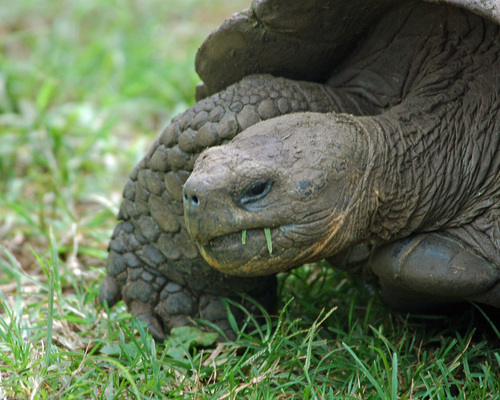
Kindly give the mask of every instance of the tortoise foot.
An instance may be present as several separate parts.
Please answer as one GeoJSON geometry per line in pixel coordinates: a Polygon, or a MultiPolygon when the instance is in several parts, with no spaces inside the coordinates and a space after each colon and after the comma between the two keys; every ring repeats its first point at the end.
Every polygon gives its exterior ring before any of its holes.
{"type": "Polygon", "coordinates": [[[500,307],[500,273],[497,268],[461,241],[448,234],[442,233],[430,233],[414,235],[390,244],[377,250],[370,260],[370,268],[379,277],[382,297],[389,306],[398,310],[417,312],[431,309],[435,306],[442,304],[473,300],[500,307]]]}
{"type": "MultiPolygon", "coordinates": [[[[221,296],[196,290],[189,287],[161,277],[165,284],[161,290],[155,290],[142,279],[127,281],[121,293],[119,284],[114,278],[108,275],[101,288],[99,299],[101,303],[107,302],[110,307],[123,298],[131,313],[145,323],[150,334],[158,341],[163,341],[172,328],[176,327],[196,324],[196,319],[200,318],[217,326],[223,333],[226,339],[232,340],[236,338],[236,333],[228,318],[230,312],[240,326],[245,315],[241,309],[223,301],[221,296]]],[[[263,279],[262,287],[249,291],[249,295],[269,311],[275,309],[276,297],[276,278],[272,276],[263,279]]],[[[257,317],[261,314],[259,309],[250,301],[236,294],[227,295],[227,298],[247,309],[249,313],[257,317]]]]}
{"type": "MultiPolygon", "coordinates": [[[[218,326],[228,338],[233,339],[235,334],[228,321],[228,311],[219,296],[196,292],[174,282],[169,282],[161,292],[159,301],[155,308],[155,312],[161,320],[165,330],[169,331],[173,328],[181,326],[194,325],[196,318],[201,318],[218,326]]],[[[239,310],[232,309],[231,311],[237,320],[241,320],[242,316],[239,310]]]]}
{"type": "MultiPolygon", "coordinates": [[[[169,282],[161,292],[159,301],[155,308],[155,313],[161,320],[165,331],[169,331],[175,327],[195,324],[195,319],[200,318],[217,326],[224,334],[227,339],[234,340],[237,334],[227,318],[231,314],[240,326],[245,314],[241,309],[223,301],[221,296],[214,294],[198,292],[173,282],[169,282]]],[[[271,279],[267,278],[262,287],[248,294],[270,312],[275,308],[276,298],[276,280],[274,275],[271,279]]],[[[260,317],[260,311],[253,303],[238,295],[232,295],[226,297],[246,309],[252,316],[260,317]]]]}

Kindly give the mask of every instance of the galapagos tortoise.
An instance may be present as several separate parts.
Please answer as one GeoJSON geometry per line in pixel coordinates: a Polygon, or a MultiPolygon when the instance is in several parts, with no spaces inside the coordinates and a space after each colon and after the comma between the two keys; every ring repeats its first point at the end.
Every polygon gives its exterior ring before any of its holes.
{"type": "Polygon", "coordinates": [[[207,38],[197,53],[196,66],[203,83],[197,88],[197,104],[173,119],[131,174],[125,188],[117,225],[110,243],[106,278],[100,290],[100,301],[112,305],[123,298],[131,312],[146,322],[154,337],[161,340],[171,327],[190,323],[192,317],[202,317],[230,330],[220,294],[242,300],[238,295],[245,292],[270,309],[275,302],[276,273],[326,258],[333,266],[378,280],[384,300],[397,309],[416,310],[444,303],[471,300],[500,307],[500,0],[307,0],[254,0],[251,8],[229,18],[207,38]]]}

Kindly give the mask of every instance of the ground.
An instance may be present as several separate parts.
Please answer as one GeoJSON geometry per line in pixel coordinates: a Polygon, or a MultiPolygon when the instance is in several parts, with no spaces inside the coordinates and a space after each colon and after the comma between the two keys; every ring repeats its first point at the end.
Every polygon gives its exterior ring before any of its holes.
{"type": "Polygon", "coordinates": [[[215,336],[198,329],[177,329],[165,343],[155,343],[121,303],[111,310],[104,310],[95,299],[105,272],[106,249],[127,176],[171,117],[193,104],[197,77],[193,70],[195,50],[210,30],[233,12],[246,7],[247,1],[221,0],[119,1],[82,0],[41,2],[22,0],[0,6],[0,399],[84,398],[316,399],[496,399],[500,392],[500,333],[494,323],[499,314],[473,305],[458,306],[449,315],[411,316],[392,313],[381,303],[374,287],[320,264],[303,267],[280,277],[278,313],[257,321],[249,317],[235,342],[215,341],[215,336]]]}

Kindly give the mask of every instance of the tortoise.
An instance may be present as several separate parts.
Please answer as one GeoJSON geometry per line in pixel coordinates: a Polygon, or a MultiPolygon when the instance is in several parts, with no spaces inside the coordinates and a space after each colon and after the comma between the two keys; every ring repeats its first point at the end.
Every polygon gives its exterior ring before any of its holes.
{"type": "Polygon", "coordinates": [[[122,298],[132,313],[144,321],[155,338],[161,340],[172,327],[193,323],[191,318],[202,317],[230,332],[223,295],[248,304],[248,295],[270,310],[276,301],[276,274],[307,263],[325,259],[334,267],[377,281],[385,303],[398,310],[418,311],[460,301],[474,301],[500,308],[500,0],[307,0],[254,0],[250,8],[232,16],[208,36],[196,55],[196,69],[203,82],[197,89],[197,103],[173,119],[133,171],[126,185],[116,227],[110,243],[106,277],[99,294],[100,301],[111,306],[122,298]]]}

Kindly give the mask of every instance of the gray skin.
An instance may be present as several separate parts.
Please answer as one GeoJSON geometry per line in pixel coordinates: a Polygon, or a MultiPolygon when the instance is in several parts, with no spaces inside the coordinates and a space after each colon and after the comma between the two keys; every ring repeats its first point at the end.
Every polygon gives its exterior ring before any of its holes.
{"type": "Polygon", "coordinates": [[[218,295],[228,296],[254,310],[241,293],[247,293],[269,309],[275,302],[275,274],[314,260],[328,259],[334,266],[378,281],[386,303],[400,310],[418,310],[444,303],[472,300],[500,307],[500,126],[499,109],[500,43],[498,2],[467,2],[469,10],[452,5],[466,3],[458,0],[439,5],[416,1],[335,1],[326,9],[320,1],[267,1],[254,2],[252,8],[230,18],[209,37],[198,53],[197,68],[204,82],[198,90],[199,103],[173,119],[132,174],[125,188],[118,224],[111,240],[107,276],[100,290],[100,301],[112,305],[123,298],[134,315],[145,321],[154,337],[161,340],[171,327],[192,323],[192,318],[201,317],[217,324],[230,335],[225,306],[218,295]],[[271,230],[273,251],[269,253],[263,229],[271,230]],[[248,234],[243,245],[242,231],[248,234]]]}

